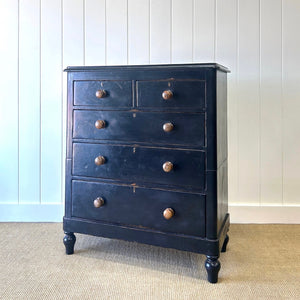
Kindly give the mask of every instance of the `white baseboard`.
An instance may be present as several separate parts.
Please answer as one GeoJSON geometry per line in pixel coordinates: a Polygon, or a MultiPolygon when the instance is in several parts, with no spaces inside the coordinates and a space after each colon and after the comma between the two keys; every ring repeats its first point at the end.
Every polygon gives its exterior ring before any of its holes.
{"type": "Polygon", "coordinates": [[[272,223],[287,224],[300,224],[300,206],[257,206],[235,205],[229,205],[230,219],[231,223],[247,223],[268,224],[272,223]]]}
{"type": "Polygon", "coordinates": [[[23,204],[19,205],[15,204],[0,204],[0,222],[62,222],[63,214],[63,204],[23,204]]]}

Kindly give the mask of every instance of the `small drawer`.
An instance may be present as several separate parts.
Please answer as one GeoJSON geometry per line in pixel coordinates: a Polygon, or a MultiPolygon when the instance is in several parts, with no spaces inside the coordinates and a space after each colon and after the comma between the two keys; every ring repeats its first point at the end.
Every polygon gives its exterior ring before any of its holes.
{"type": "Polygon", "coordinates": [[[136,85],[137,93],[137,99],[138,107],[144,108],[169,109],[182,109],[187,108],[199,109],[201,110],[205,108],[205,80],[181,80],[167,79],[169,80],[145,81],[137,81],[136,85]]]}
{"type": "Polygon", "coordinates": [[[98,106],[104,108],[125,108],[132,107],[132,85],[131,81],[74,81],[74,105],[89,105],[98,106]]]}
{"type": "Polygon", "coordinates": [[[131,226],[144,227],[165,232],[187,234],[201,237],[205,236],[205,196],[199,194],[168,191],[156,189],[151,189],[117,185],[97,182],[86,182],[74,180],[72,183],[72,216],[86,219],[131,226]],[[166,219],[163,215],[164,211],[169,208],[173,209],[165,212],[166,219]]]}
{"type": "Polygon", "coordinates": [[[185,186],[194,187],[200,190],[204,190],[205,180],[205,152],[193,150],[181,150],[154,148],[99,144],[73,143],[73,175],[122,180],[132,182],[149,182],[161,184],[167,184],[175,186],[185,186]]]}
{"type": "Polygon", "coordinates": [[[110,140],[155,143],[159,144],[182,145],[205,146],[205,113],[167,113],[112,111],[100,111],[74,110],[73,138],[80,139],[87,139],[110,140]]]}

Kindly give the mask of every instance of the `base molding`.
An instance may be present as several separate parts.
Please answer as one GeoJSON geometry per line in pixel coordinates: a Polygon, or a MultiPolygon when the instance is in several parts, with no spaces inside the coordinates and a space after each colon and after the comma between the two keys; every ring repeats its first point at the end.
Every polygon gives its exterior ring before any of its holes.
{"type": "Polygon", "coordinates": [[[63,204],[4,204],[0,204],[0,222],[62,222],[63,216],[63,211],[64,207],[63,204]]]}
{"type": "Polygon", "coordinates": [[[261,206],[241,205],[237,205],[231,204],[233,205],[229,205],[229,211],[230,215],[231,223],[245,223],[268,224],[273,223],[282,224],[300,224],[300,206],[261,206]]]}

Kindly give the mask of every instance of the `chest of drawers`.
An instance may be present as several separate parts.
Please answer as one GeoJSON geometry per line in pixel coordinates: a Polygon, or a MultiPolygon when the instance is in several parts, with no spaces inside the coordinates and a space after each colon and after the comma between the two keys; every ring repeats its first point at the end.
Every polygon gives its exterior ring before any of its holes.
{"type": "Polygon", "coordinates": [[[70,67],[66,69],[68,73],[67,134],[65,214],[63,224],[65,233],[64,242],[67,254],[74,253],[75,233],[80,233],[138,242],[200,253],[207,256],[205,264],[209,282],[217,282],[220,268],[219,256],[221,251],[225,252],[228,239],[229,218],[227,204],[227,69],[217,64],[187,64],[181,65],[80,67],[70,67]]]}

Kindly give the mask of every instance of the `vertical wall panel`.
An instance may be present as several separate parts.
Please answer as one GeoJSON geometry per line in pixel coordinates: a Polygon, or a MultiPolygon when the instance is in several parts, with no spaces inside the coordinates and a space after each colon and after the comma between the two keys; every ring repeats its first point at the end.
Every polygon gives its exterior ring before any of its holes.
{"type": "Polygon", "coordinates": [[[260,115],[261,123],[260,133],[261,153],[260,178],[261,192],[260,196],[262,204],[282,204],[282,121],[281,116],[282,112],[281,81],[281,66],[282,62],[281,43],[281,0],[261,0],[261,87],[260,85],[261,99],[260,115]]]}
{"type": "Polygon", "coordinates": [[[286,0],[282,2],[283,4],[283,198],[284,204],[299,204],[300,162],[300,116],[300,74],[299,70],[300,62],[300,37],[299,33],[300,23],[300,2],[296,0],[286,0]]]}
{"type": "Polygon", "coordinates": [[[128,64],[149,64],[149,14],[149,0],[128,0],[128,64]]]}
{"type": "Polygon", "coordinates": [[[61,0],[49,0],[41,2],[41,203],[57,203],[61,202],[61,182],[62,178],[61,174],[62,162],[61,150],[62,146],[62,54],[62,43],[61,4],[61,0]]]}
{"type": "Polygon", "coordinates": [[[217,24],[216,29],[217,34],[216,41],[216,61],[219,63],[224,65],[230,69],[231,73],[228,74],[228,186],[228,197],[230,202],[234,203],[238,202],[238,121],[238,100],[236,91],[237,89],[237,44],[238,43],[237,36],[237,0],[231,0],[227,1],[219,0],[216,3],[217,24]]]}
{"type": "Polygon", "coordinates": [[[2,142],[0,160],[0,177],[1,203],[18,203],[18,0],[10,1],[0,0],[0,24],[3,29],[0,32],[0,38],[1,42],[0,51],[0,63],[2,71],[0,75],[1,88],[0,89],[0,139],[2,142]]]}
{"type": "Polygon", "coordinates": [[[260,160],[260,106],[259,83],[260,62],[259,55],[259,0],[245,0],[239,2],[239,33],[238,37],[239,41],[238,64],[238,152],[238,166],[239,194],[237,200],[243,203],[259,204],[260,184],[259,180],[260,160]]]}
{"type": "Polygon", "coordinates": [[[105,0],[85,0],[85,65],[105,65],[105,44],[106,38],[105,31],[106,15],[105,8],[106,10],[105,0]]]}
{"type": "Polygon", "coordinates": [[[121,0],[106,0],[106,15],[107,23],[106,21],[107,51],[107,64],[115,65],[116,64],[128,64],[127,41],[127,1],[121,0]]]}
{"type": "Polygon", "coordinates": [[[192,62],[193,58],[193,0],[187,0],[183,1],[179,0],[172,0],[172,42],[171,46],[172,48],[172,52],[171,63],[179,63],[192,62]]]}
{"type": "Polygon", "coordinates": [[[150,54],[150,63],[170,63],[171,57],[171,0],[150,0],[150,54]]]}
{"type": "Polygon", "coordinates": [[[299,205],[298,188],[300,180],[300,120],[300,72],[300,38],[297,31],[300,26],[300,5],[299,0],[73,0],[0,0],[0,63],[3,71],[0,76],[1,85],[0,94],[0,137],[3,142],[0,155],[0,174],[1,204],[0,219],[13,220],[13,211],[22,221],[22,210],[28,214],[28,221],[38,210],[44,216],[49,212],[59,214],[64,196],[65,124],[66,110],[66,73],[62,74],[62,68],[67,66],[84,65],[209,62],[215,61],[229,67],[231,72],[228,76],[228,96],[229,198],[230,204],[259,206],[264,205],[299,205]],[[12,217],[7,216],[7,208],[12,217]],[[49,205],[56,208],[48,210],[49,205]]]}
{"type": "MultiPolygon", "coordinates": [[[[193,12],[194,16],[194,23],[193,36],[194,40],[193,47],[193,62],[211,62],[215,61],[215,15],[216,17],[215,1],[209,0],[193,0],[194,8],[193,12]]],[[[235,10],[235,8],[230,5],[226,3],[225,7],[229,6],[235,10]]]]}
{"type": "Polygon", "coordinates": [[[40,0],[20,0],[20,7],[19,55],[19,203],[39,203],[40,199],[40,0]]]}
{"type": "Polygon", "coordinates": [[[84,32],[83,9],[84,5],[83,0],[64,0],[63,3],[63,63],[64,67],[68,66],[84,65],[84,32]]]}
{"type": "MultiPolygon", "coordinates": [[[[64,68],[68,66],[84,65],[85,61],[84,46],[84,4],[83,0],[64,0],[63,3],[63,64],[64,68]]],[[[67,92],[67,74],[63,72],[63,110],[62,135],[63,133],[62,142],[62,156],[63,160],[62,169],[62,176],[64,179],[65,169],[66,138],[66,114],[67,92]]],[[[61,196],[64,200],[64,189],[65,185],[63,180],[62,185],[62,194],[61,196]]]]}

